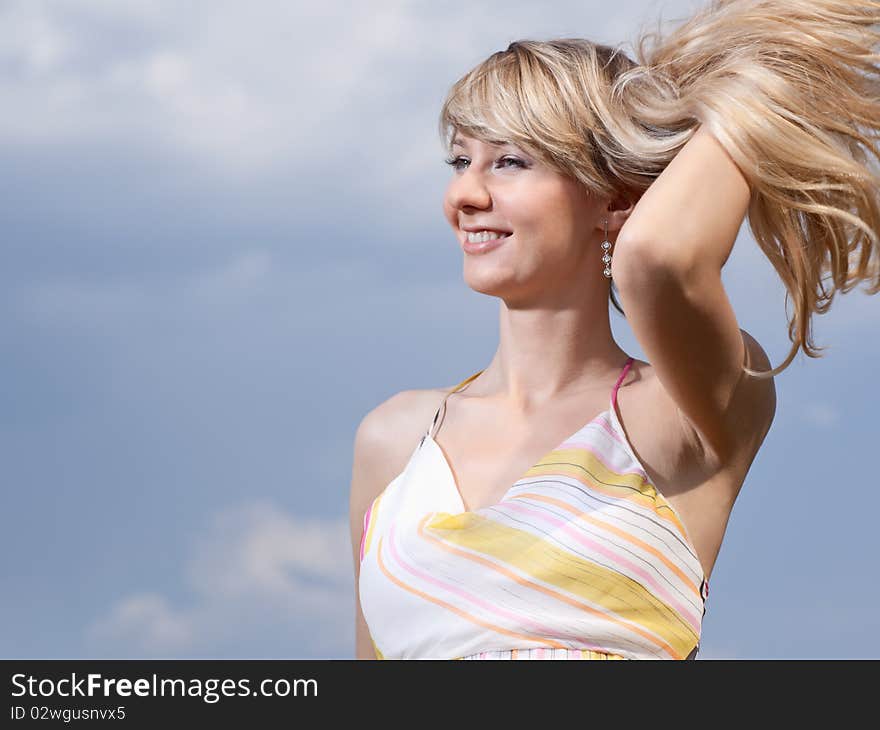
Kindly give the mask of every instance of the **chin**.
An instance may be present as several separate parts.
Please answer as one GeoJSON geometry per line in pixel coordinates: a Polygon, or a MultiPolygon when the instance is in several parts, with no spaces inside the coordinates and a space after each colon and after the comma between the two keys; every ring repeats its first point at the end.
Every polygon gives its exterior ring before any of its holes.
{"type": "Polygon", "coordinates": [[[463,277],[467,286],[474,291],[491,296],[502,298],[513,294],[518,287],[512,271],[507,267],[495,267],[476,264],[472,266],[466,263],[463,277]]]}

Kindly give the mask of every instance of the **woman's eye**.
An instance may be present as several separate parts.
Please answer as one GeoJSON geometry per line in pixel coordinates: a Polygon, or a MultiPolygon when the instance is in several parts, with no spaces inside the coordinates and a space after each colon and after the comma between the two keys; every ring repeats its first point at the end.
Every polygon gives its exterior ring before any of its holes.
{"type": "MultiPolygon", "coordinates": [[[[511,166],[525,168],[526,166],[524,162],[514,157],[507,156],[499,159],[498,162],[500,167],[507,167],[511,166]]],[[[458,170],[462,169],[459,164],[468,160],[460,156],[450,159],[446,159],[445,163],[453,167],[453,169],[458,170]]]]}

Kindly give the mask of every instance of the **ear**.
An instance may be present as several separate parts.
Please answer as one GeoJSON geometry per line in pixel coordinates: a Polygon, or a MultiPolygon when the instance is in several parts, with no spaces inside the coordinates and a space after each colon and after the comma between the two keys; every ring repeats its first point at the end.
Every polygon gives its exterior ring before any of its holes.
{"type": "Polygon", "coordinates": [[[637,200],[633,197],[621,194],[610,198],[599,223],[604,232],[604,222],[607,218],[607,223],[609,234],[619,231],[623,226],[627,219],[634,210],[637,200]]]}

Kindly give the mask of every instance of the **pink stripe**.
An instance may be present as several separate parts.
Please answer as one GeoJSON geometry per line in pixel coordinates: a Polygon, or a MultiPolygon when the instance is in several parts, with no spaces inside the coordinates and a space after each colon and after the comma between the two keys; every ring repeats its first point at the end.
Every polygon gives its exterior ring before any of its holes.
{"type": "Polygon", "coordinates": [[[375,501],[371,503],[364,516],[364,524],[361,541],[360,542],[360,562],[362,562],[364,557],[364,547],[367,534],[367,530],[375,501]]]}
{"type": "MultiPolygon", "coordinates": [[[[675,508],[652,482],[646,472],[636,464],[634,471],[619,471],[610,467],[603,457],[603,453],[592,448],[595,444],[589,442],[573,439],[562,445],[567,448],[576,447],[588,452],[594,456],[605,468],[621,476],[633,475],[638,476],[651,486],[658,497],[676,518],[678,524],[674,522],[667,522],[677,530],[682,539],[683,544],[699,566],[696,571],[698,575],[703,575],[703,570],[690,539],[683,527],[683,521],[675,508]],[[678,525],[682,526],[680,530],[678,525]]],[[[623,444],[618,434],[608,426],[604,419],[600,419],[601,427],[619,443],[623,444]]],[[[625,501],[629,504],[641,509],[646,509],[633,502],[602,493],[611,498],[625,501]]],[[[591,491],[597,491],[584,482],[580,482],[591,491]]],[[[657,514],[657,509],[646,512],[657,514]]]]}
{"type": "Polygon", "coordinates": [[[546,650],[542,647],[537,649],[537,658],[540,659],[544,659],[545,651],[546,650]]]}
{"type": "Polygon", "coordinates": [[[395,529],[393,524],[389,530],[388,543],[390,552],[399,565],[412,575],[428,583],[455,595],[482,608],[491,614],[498,615],[525,626],[538,636],[545,635],[555,637],[560,636],[559,627],[552,628],[528,619],[522,615],[503,609],[475,595],[456,586],[437,579],[428,573],[407,563],[397,551],[394,536],[395,529]]]}
{"type": "MultiPolygon", "coordinates": [[[[607,469],[621,476],[634,475],[639,476],[647,480],[648,478],[646,473],[636,465],[634,470],[630,471],[620,471],[616,468],[612,468],[609,464],[609,454],[601,449],[597,449],[595,443],[590,441],[587,434],[579,432],[576,436],[562,444],[559,448],[578,448],[587,451],[591,454],[607,469]]],[[[612,435],[614,439],[620,442],[619,436],[610,429],[604,419],[600,419],[598,422],[605,431],[612,435]]]]}
{"type": "MultiPolygon", "coordinates": [[[[627,456],[629,456],[629,447],[618,432],[613,427],[609,421],[602,419],[600,422],[601,427],[619,444],[625,447],[627,456]]],[[[646,472],[637,464],[635,464],[636,472],[626,472],[629,473],[635,473],[648,479],[646,472]]]]}
{"type": "MultiPolygon", "coordinates": [[[[646,473],[637,467],[635,471],[620,471],[609,466],[603,457],[601,450],[597,452],[589,441],[571,440],[565,443],[559,448],[570,448],[575,447],[588,452],[607,469],[621,476],[627,476],[632,475],[642,477],[652,488],[657,496],[677,519],[678,523],[664,519],[664,523],[676,530],[681,538],[682,543],[698,566],[694,571],[699,575],[703,575],[703,570],[695,551],[685,531],[679,528],[683,523],[677,511],[650,480],[646,473]]],[[[636,510],[641,510],[645,515],[658,516],[657,508],[651,509],[623,497],[617,497],[612,494],[598,490],[585,481],[578,479],[579,484],[589,491],[601,496],[629,506],[636,510]]],[[[523,479],[516,483],[514,487],[527,480],[523,479]]],[[[507,502],[503,499],[495,508],[507,502]]]]}
{"type": "MultiPolygon", "coordinates": [[[[585,645],[582,637],[569,632],[564,632],[558,627],[552,630],[551,636],[561,641],[569,640],[574,641],[581,645],[585,645]]],[[[524,616],[509,614],[514,616],[516,619],[530,627],[536,627],[535,634],[547,633],[548,629],[540,625],[524,616]]],[[[582,604],[589,607],[606,613],[610,613],[604,607],[595,605],[590,602],[580,599],[582,604]]],[[[392,553],[394,556],[403,567],[409,569],[403,562],[394,549],[394,544],[392,541],[392,553]]],[[[471,597],[471,594],[460,593],[454,586],[451,590],[465,597],[470,597],[475,601],[479,600],[471,597]]],[[[395,528],[392,523],[389,533],[389,539],[393,538],[395,528]]],[[[425,579],[442,586],[445,585],[431,577],[425,579]]],[[[592,649],[604,652],[605,650],[600,647],[587,645],[592,649]]],[[[628,626],[633,625],[622,619],[619,620],[628,626]]],[[[489,607],[497,612],[497,608],[493,605],[489,607]]],[[[443,542],[436,537],[431,539],[439,542],[443,542]]],[[[456,549],[457,552],[462,552],[461,549],[456,549]]],[[[411,570],[418,570],[414,568],[411,570]]]]}
{"type": "MultiPolygon", "coordinates": [[[[609,422],[605,422],[603,418],[600,422],[604,430],[613,436],[613,438],[625,448],[628,456],[634,461],[637,470],[634,472],[627,472],[627,474],[636,474],[644,478],[645,481],[653,487],[656,493],[665,503],[681,526],[680,533],[686,546],[699,565],[699,559],[691,541],[688,536],[684,527],[684,523],[674,506],[665,497],[655,485],[651,482],[650,478],[635,458],[632,448],[624,438],[622,434],[618,433],[609,422]]],[[[698,572],[702,577],[703,571],[701,563],[698,572]]]]}
{"type": "Polygon", "coordinates": [[[646,571],[622,555],[615,553],[596,541],[588,537],[572,526],[570,521],[558,517],[546,511],[520,503],[510,502],[506,506],[515,512],[525,515],[529,515],[552,525],[573,538],[588,550],[592,549],[596,552],[627,568],[654,589],[654,593],[666,603],[674,607],[676,611],[691,627],[699,635],[700,629],[693,615],[694,609],[685,605],[660,584],[646,571]]]}

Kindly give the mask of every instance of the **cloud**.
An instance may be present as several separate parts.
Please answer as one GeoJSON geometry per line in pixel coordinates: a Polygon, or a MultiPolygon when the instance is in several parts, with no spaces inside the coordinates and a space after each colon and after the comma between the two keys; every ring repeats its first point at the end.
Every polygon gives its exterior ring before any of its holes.
{"type": "Polygon", "coordinates": [[[174,603],[170,598],[148,590],[121,597],[85,629],[88,655],[105,657],[221,657],[233,653],[232,646],[263,647],[266,656],[285,658],[350,656],[353,651],[353,602],[350,539],[347,519],[330,520],[292,516],[268,502],[257,502],[234,507],[214,515],[207,530],[195,539],[185,565],[184,577],[191,601],[174,603]]]}
{"type": "Polygon", "coordinates": [[[0,80],[6,111],[0,124],[0,143],[17,144],[136,142],[245,174],[353,144],[351,109],[377,117],[385,116],[390,95],[398,94],[399,67],[396,76],[387,67],[419,52],[429,26],[414,17],[419,11],[405,3],[388,1],[346,6],[346,23],[340,23],[337,5],[276,2],[247,6],[231,2],[216,2],[207,7],[156,0],[150,9],[143,3],[62,2],[50,4],[11,2],[0,8],[0,80]]]}
{"type": "Polygon", "coordinates": [[[151,593],[142,593],[121,599],[111,610],[107,616],[97,622],[89,629],[90,639],[99,643],[104,642],[130,643],[130,648],[135,649],[135,653],[144,652],[172,653],[190,645],[193,638],[194,628],[189,617],[176,614],[163,596],[151,593]]]}
{"type": "Polygon", "coordinates": [[[442,97],[457,76],[515,38],[581,34],[606,42],[608,27],[616,34],[633,31],[636,19],[654,17],[649,5],[633,0],[619,1],[612,16],[602,13],[604,26],[596,26],[595,12],[579,3],[559,3],[551,16],[537,6],[488,2],[469,8],[465,18],[440,6],[396,0],[377,0],[361,4],[313,3],[276,0],[250,4],[221,0],[205,5],[165,1],[113,3],[87,0],[34,3],[18,0],[0,6],[0,82],[5,104],[0,126],[0,144],[114,144],[161,150],[240,181],[295,164],[347,160],[381,172],[380,184],[395,184],[441,155],[435,124],[442,97]]]}

